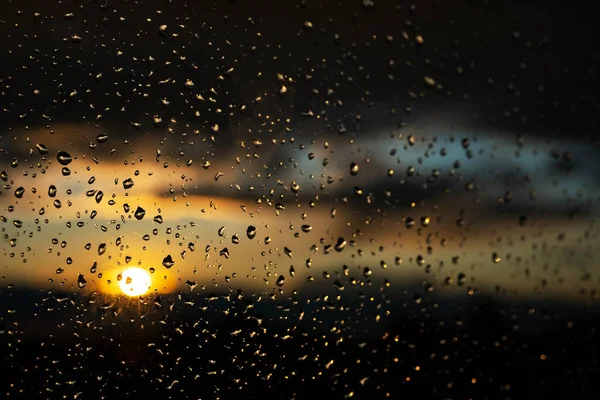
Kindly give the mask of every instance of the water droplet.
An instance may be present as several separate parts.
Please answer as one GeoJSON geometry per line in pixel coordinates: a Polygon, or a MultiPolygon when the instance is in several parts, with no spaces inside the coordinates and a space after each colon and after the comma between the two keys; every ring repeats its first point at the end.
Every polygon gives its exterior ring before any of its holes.
{"type": "Polygon", "coordinates": [[[82,274],[78,274],[78,276],[77,283],[79,288],[82,289],[87,285],[87,281],[86,280],[82,274]]]}
{"type": "Polygon", "coordinates": [[[93,264],[90,269],[90,273],[95,274],[97,270],[97,262],[95,261],[94,260],[93,264]]]}
{"type": "Polygon", "coordinates": [[[190,290],[191,291],[192,291],[197,287],[197,283],[198,282],[194,281],[187,280],[186,282],[186,286],[188,286],[190,290]]]}
{"type": "Polygon", "coordinates": [[[14,193],[15,197],[20,199],[21,198],[22,198],[25,192],[25,189],[22,187],[20,187],[16,189],[14,193]]]}
{"type": "Polygon", "coordinates": [[[492,261],[495,263],[499,263],[501,260],[500,256],[495,252],[492,255],[492,261]]]}
{"type": "Polygon", "coordinates": [[[69,176],[71,173],[70,169],[66,167],[63,167],[61,171],[62,175],[65,176],[69,176]]]}
{"type": "Polygon", "coordinates": [[[292,250],[287,247],[284,247],[284,252],[288,257],[292,258],[293,254],[292,250]]]}
{"type": "Polygon", "coordinates": [[[23,225],[22,221],[18,220],[13,220],[13,225],[17,228],[21,228],[23,225]]]}
{"type": "Polygon", "coordinates": [[[340,238],[339,237],[335,246],[335,250],[339,252],[341,252],[345,247],[347,243],[345,239],[341,237],[340,238]]]}
{"type": "Polygon", "coordinates": [[[95,202],[99,204],[101,202],[104,195],[105,194],[101,191],[98,191],[95,196],[95,202]]]}
{"type": "Polygon", "coordinates": [[[310,225],[305,224],[304,226],[303,224],[301,228],[303,232],[307,233],[311,231],[312,230],[312,226],[310,225]]]}
{"type": "Polygon", "coordinates": [[[230,252],[229,254],[228,248],[224,247],[226,248],[221,249],[219,254],[227,259],[230,257],[230,252]]]}
{"type": "Polygon", "coordinates": [[[106,251],[107,248],[106,243],[101,243],[98,247],[98,255],[103,255],[106,251]]]}
{"type": "Polygon", "coordinates": [[[49,150],[48,149],[45,145],[41,144],[38,143],[37,145],[36,143],[36,147],[40,155],[44,155],[48,154],[49,150]]]}
{"type": "Polygon", "coordinates": [[[8,179],[8,175],[6,171],[1,171],[0,174],[0,178],[1,180],[6,182],[8,179]]]}
{"type": "Polygon", "coordinates": [[[363,276],[366,278],[372,275],[372,271],[369,267],[365,267],[363,271],[363,276]]]}
{"type": "Polygon", "coordinates": [[[134,183],[132,179],[130,178],[126,178],[122,183],[124,189],[127,190],[133,187],[134,185],[134,183]]]}
{"type": "Polygon", "coordinates": [[[168,255],[163,259],[162,264],[165,268],[170,269],[175,263],[171,255],[168,255]]]}
{"type": "Polygon", "coordinates": [[[61,208],[62,204],[62,203],[59,199],[55,199],[53,203],[54,207],[58,209],[61,208]]]}
{"type": "Polygon", "coordinates": [[[296,194],[300,191],[300,185],[298,184],[294,181],[292,181],[290,185],[290,188],[293,193],[296,194]]]}
{"type": "Polygon", "coordinates": [[[163,223],[163,219],[161,215],[156,215],[153,219],[153,221],[159,224],[162,224],[163,223]]]}
{"type": "Polygon", "coordinates": [[[96,141],[99,143],[105,143],[108,139],[108,135],[104,134],[99,134],[98,136],[97,134],[96,141]]]}
{"type": "Polygon", "coordinates": [[[59,267],[59,268],[56,269],[56,274],[62,274],[64,271],[64,269],[59,267]]]}
{"type": "Polygon", "coordinates": [[[134,214],[135,218],[138,220],[142,220],[144,217],[146,213],[146,212],[144,209],[139,206],[138,206],[134,214]]]}
{"type": "Polygon", "coordinates": [[[356,176],[358,174],[359,170],[359,165],[354,162],[353,161],[350,165],[350,173],[352,176],[356,176]]]}
{"type": "Polygon", "coordinates": [[[220,227],[218,231],[218,235],[221,237],[223,237],[225,233],[225,226],[221,226],[223,227],[220,227]]]}
{"type": "Polygon", "coordinates": [[[65,166],[71,163],[72,161],[73,160],[71,155],[65,151],[59,151],[57,155],[57,159],[60,164],[64,166],[65,166]]]}
{"type": "Polygon", "coordinates": [[[276,281],[276,285],[279,287],[282,287],[285,283],[285,277],[284,275],[280,275],[277,279],[276,281]]]}
{"type": "Polygon", "coordinates": [[[232,237],[232,243],[235,244],[239,244],[240,241],[238,235],[236,234],[235,233],[232,237]]]}
{"type": "Polygon", "coordinates": [[[254,239],[257,233],[257,230],[255,226],[249,225],[247,228],[246,232],[247,236],[250,240],[254,239]]]}
{"type": "Polygon", "coordinates": [[[295,269],[293,265],[291,265],[289,269],[289,273],[291,277],[295,277],[295,269]]]}

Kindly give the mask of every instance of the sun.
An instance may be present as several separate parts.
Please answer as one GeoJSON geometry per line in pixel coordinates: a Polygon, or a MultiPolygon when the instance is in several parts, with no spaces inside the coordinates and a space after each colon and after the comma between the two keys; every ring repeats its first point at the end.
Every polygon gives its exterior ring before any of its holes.
{"type": "Polygon", "coordinates": [[[119,282],[119,287],[124,294],[130,296],[139,296],[144,294],[149,291],[151,284],[151,277],[149,273],[142,268],[132,267],[123,271],[121,280],[119,282]]]}

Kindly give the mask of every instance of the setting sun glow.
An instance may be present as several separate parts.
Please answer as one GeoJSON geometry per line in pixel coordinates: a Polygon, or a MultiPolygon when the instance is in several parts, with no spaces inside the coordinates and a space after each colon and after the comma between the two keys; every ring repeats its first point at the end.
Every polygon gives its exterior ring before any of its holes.
{"type": "Polygon", "coordinates": [[[119,286],[122,292],[129,296],[139,296],[145,294],[150,289],[151,283],[151,278],[149,273],[142,268],[132,267],[123,271],[121,280],[119,282],[119,286]]]}

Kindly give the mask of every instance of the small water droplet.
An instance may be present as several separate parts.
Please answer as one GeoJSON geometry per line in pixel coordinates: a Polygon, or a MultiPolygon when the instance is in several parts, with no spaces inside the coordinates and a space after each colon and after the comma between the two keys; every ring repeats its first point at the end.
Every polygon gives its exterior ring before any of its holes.
{"type": "Polygon", "coordinates": [[[144,209],[139,206],[138,206],[134,214],[135,218],[138,220],[142,220],[144,217],[146,213],[146,212],[144,209]]]}
{"type": "Polygon", "coordinates": [[[247,236],[250,240],[254,239],[257,233],[257,230],[255,226],[249,225],[247,228],[246,232],[247,236]]]}
{"type": "Polygon", "coordinates": [[[161,224],[163,223],[163,219],[161,215],[158,215],[153,218],[154,223],[155,222],[161,224]]]}
{"type": "Polygon", "coordinates": [[[47,147],[43,144],[38,143],[37,145],[36,143],[36,147],[40,155],[44,155],[48,154],[49,151],[47,147]]]}
{"type": "Polygon", "coordinates": [[[98,247],[98,255],[103,255],[106,251],[107,248],[106,243],[101,243],[98,247]]]}
{"type": "Polygon", "coordinates": [[[358,174],[359,170],[359,165],[354,162],[353,161],[350,165],[350,173],[352,176],[356,176],[358,174]]]}

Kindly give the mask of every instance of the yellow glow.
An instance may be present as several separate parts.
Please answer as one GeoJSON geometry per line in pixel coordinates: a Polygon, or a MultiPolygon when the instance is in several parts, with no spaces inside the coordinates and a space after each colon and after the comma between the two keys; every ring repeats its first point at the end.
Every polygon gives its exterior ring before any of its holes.
{"type": "Polygon", "coordinates": [[[139,296],[144,294],[149,291],[151,284],[151,278],[149,273],[141,268],[133,267],[125,270],[122,274],[122,278],[119,282],[119,287],[123,293],[129,296],[139,296]]]}

